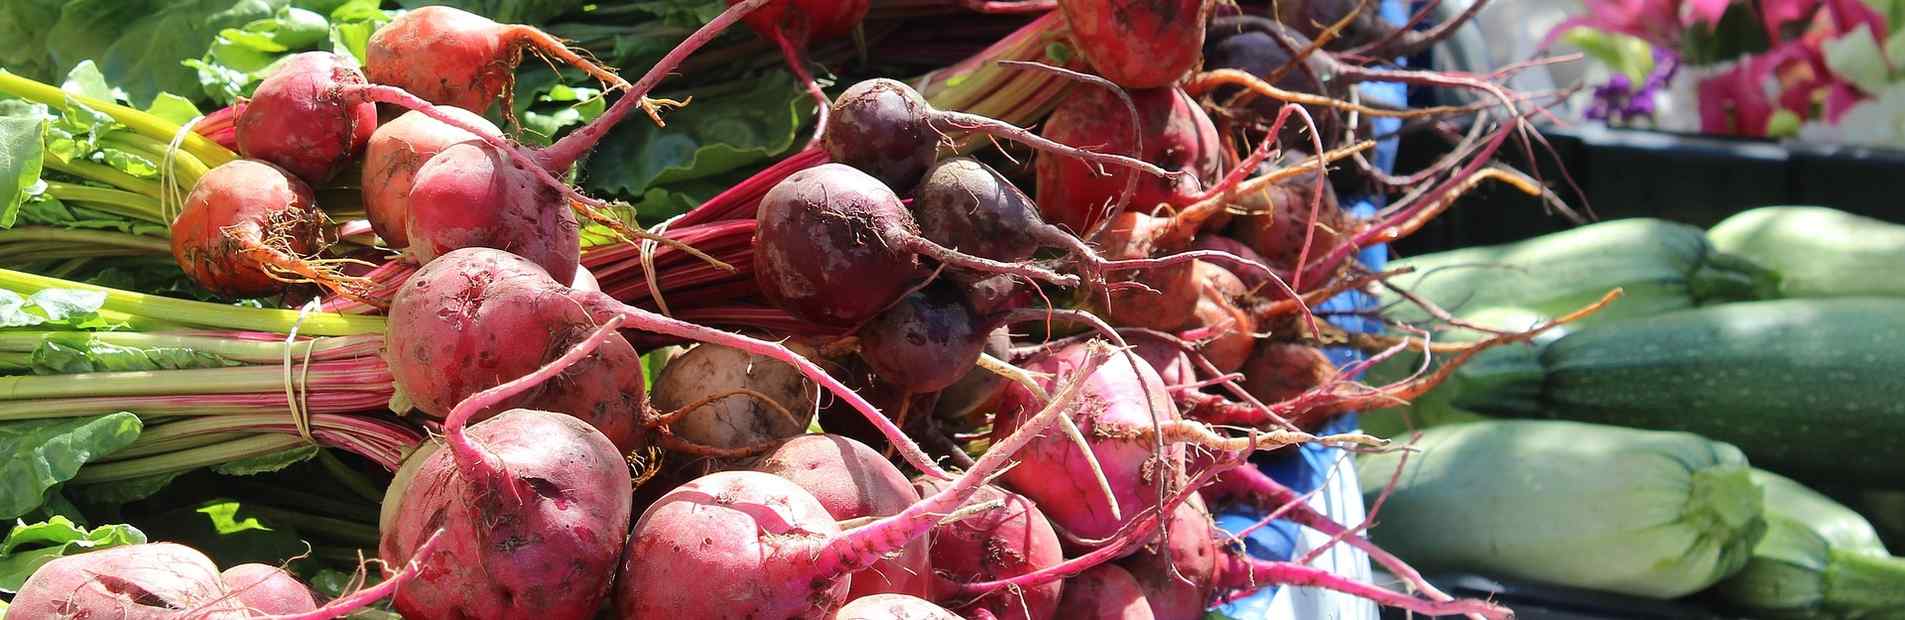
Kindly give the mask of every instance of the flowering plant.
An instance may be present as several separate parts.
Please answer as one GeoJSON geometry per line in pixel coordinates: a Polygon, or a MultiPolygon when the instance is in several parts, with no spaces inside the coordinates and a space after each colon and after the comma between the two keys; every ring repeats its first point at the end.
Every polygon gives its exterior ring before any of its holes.
{"type": "Polygon", "coordinates": [[[1697,129],[1710,134],[1869,143],[1905,146],[1905,33],[1893,29],[1905,25],[1905,0],[1584,0],[1585,13],[1566,20],[1550,31],[1544,45],[1566,39],[1612,70],[1608,80],[1592,90],[1583,116],[1613,124],[1656,122],[1662,99],[1688,97],[1674,107],[1697,112],[1697,129]]]}

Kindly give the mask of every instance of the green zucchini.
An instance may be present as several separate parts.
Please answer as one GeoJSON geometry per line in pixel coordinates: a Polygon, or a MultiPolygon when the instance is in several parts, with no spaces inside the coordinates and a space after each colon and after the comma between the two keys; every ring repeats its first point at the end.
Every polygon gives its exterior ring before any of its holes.
{"type": "Polygon", "coordinates": [[[1714,587],[1713,595],[1724,604],[1762,618],[1905,618],[1905,559],[1890,556],[1871,524],[1854,511],[1787,478],[1757,470],[1752,475],[1764,492],[1767,532],[1755,548],[1744,569],[1714,587]]]}
{"type": "Polygon", "coordinates": [[[1835,479],[1878,486],[1905,483],[1905,357],[1905,299],[1835,298],[1766,301],[1725,304],[1582,328],[1544,346],[1537,355],[1495,356],[1500,362],[1462,368],[1454,405],[1491,416],[1554,418],[1663,430],[1688,431],[1739,446],[1760,467],[1808,478],[1835,479]]]}
{"type": "MultiPolygon", "coordinates": [[[[1653,598],[1674,598],[1704,589],[1742,568],[1765,528],[1761,490],[1750,479],[1747,461],[1737,448],[1690,434],[1646,431],[1568,422],[1515,420],[1475,422],[1425,430],[1370,533],[1375,542],[1421,569],[1461,571],[1653,598]]],[[[1371,502],[1382,491],[1404,455],[1395,452],[1361,456],[1357,465],[1361,485],[1371,502]]]]}
{"type": "MultiPolygon", "coordinates": [[[[1592,303],[1614,288],[1625,289],[1624,297],[1588,319],[1589,323],[1656,314],[1707,303],[1764,298],[1774,293],[1778,278],[1755,264],[1713,250],[1701,228],[1655,219],[1639,218],[1603,222],[1503,245],[1468,248],[1413,257],[1391,263],[1390,267],[1414,267],[1416,272],[1396,277],[1392,283],[1465,319],[1475,312],[1508,307],[1548,316],[1562,315],[1592,303]]],[[[1412,323],[1429,322],[1430,314],[1390,290],[1381,297],[1389,318],[1412,323]]]]}
{"type": "Polygon", "coordinates": [[[1714,226],[1707,235],[1716,248],[1742,257],[1780,273],[1779,293],[1784,297],[1905,296],[1905,237],[1905,226],[1823,207],[1781,206],[1754,209],[1734,215],[1714,226]]]}

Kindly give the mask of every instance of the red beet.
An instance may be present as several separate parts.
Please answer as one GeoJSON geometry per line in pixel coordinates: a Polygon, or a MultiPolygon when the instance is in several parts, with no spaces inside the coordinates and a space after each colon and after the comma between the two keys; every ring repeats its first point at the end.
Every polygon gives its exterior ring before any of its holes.
{"type": "MultiPolygon", "coordinates": [[[[1147,214],[1161,205],[1180,210],[1195,201],[1218,174],[1220,147],[1215,127],[1193,99],[1176,88],[1139,90],[1129,93],[1138,109],[1142,151],[1136,148],[1130,113],[1116,95],[1103,89],[1078,89],[1059,104],[1042,128],[1042,136],[1060,143],[1094,145],[1103,152],[1132,155],[1166,170],[1188,172],[1190,177],[1141,175],[1129,208],[1147,214]]],[[[1122,191],[1132,170],[1113,170],[1106,176],[1088,162],[1040,153],[1036,161],[1038,204],[1047,220],[1081,233],[1091,230],[1122,191]]]]}
{"type": "Polygon", "coordinates": [[[1215,2],[1211,0],[1059,0],[1058,4],[1071,26],[1071,38],[1099,74],[1126,88],[1153,88],[1169,86],[1199,65],[1207,16],[1215,2]]]}

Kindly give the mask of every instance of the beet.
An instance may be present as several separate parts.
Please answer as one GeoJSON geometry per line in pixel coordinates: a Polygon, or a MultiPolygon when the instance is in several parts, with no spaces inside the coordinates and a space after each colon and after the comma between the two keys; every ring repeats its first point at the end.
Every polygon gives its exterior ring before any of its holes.
{"type": "Polygon", "coordinates": [[[937,392],[957,382],[974,367],[985,345],[989,331],[974,314],[955,286],[937,281],[922,290],[907,295],[894,305],[880,313],[858,330],[861,356],[881,379],[913,393],[937,392]]]}
{"type": "Polygon", "coordinates": [[[514,72],[525,50],[532,50],[543,56],[555,58],[617,88],[628,88],[629,84],[608,70],[588,60],[551,35],[528,25],[503,25],[479,15],[448,6],[427,6],[405,11],[373,33],[365,47],[366,74],[372,82],[403,88],[430,102],[481,113],[500,98],[509,96],[514,83],[514,72]]]}
{"type": "Polygon", "coordinates": [[[218,294],[235,297],[257,297],[281,292],[294,283],[311,281],[339,294],[362,301],[369,299],[367,282],[344,274],[329,266],[307,260],[326,248],[336,235],[309,186],[280,167],[254,160],[234,160],[209,171],[186,198],[183,209],[171,226],[171,250],[181,269],[199,285],[218,294]]]}
{"type": "Polygon", "coordinates": [[[375,102],[362,96],[368,83],[360,71],[330,52],[305,52],[285,57],[271,75],[260,82],[235,124],[238,149],[247,157],[265,160],[280,166],[308,182],[317,183],[328,181],[366,145],[378,122],[375,102]]]}
{"type": "MultiPolygon", "coordinates": [[[[1218,174],[1220,147],[1216,129],[1194,100],[1176,88],[1131,91],[1130,95],[1137,108],[1142,151],[1134,143],[1133,125],[1128,110],[1114,94],[1101,89],[1082,89],[1063,99],[1043,126],[1042,136],[1065,144],[1090,144],[1108,153],[1132,154],[1165,170],[1187,172],[1188,176],[1139,176],[1130,207],[1147,215],[1162,204],[1180,210],[1195,201],[1218,174]]],[[[1132,171],[1114,170],[1103,176],[1088,162],[1041,153],[1036,160],[1037,203],[1046,220],[1084,234],[1103,218],[1102,211],[1120,195],[1132,171]]]]}
{"type": "MultiPolygon", "coordinates": [[[[784,477],[811,493],[836,521],[892,516],[920,500],[920,495],[903,474],[876,451],[860,442],[842,436],[809,434],[790,439],[763,457],[752,469],[784,477]]],[[[877,594],[889,593],[931,597],[933,575],[926,538],[919,538],[853,574],[847,596],[849,600],[877,594]]]]}
{"type": "MultiPolygon", "coordinates": [[[[1026,497],[987,485],[974,495],[973,503],[1003,502],[998,506],[934,527],[931,539],[932,568],[937,576],[949,583],[941,589],[951,592],[961,583],[995,580],[1024,574],[1059,563],[1064,557],[1057,535],[1039,507],[1026,497]]],[[[1054,618],[1063,592],[1061,583],[1055,582],[1023,590],[1004,590],[970,601],[959,601],[954,610],[971,618],[981,609],[999,619],[1033,620],[1054,618]]],[[[921,480],[916,483],[923,492],[935,492],[943,483],[921,480]]],[[[956,601],[942,600],[950,605],[956,601]]]]}
{"type": "MultiPolygon", "coordinates": [[[[436,121],[419,112],[410,111],[379,127],[372,134],[365,149],[362,187],[364,208],[374,231],[391,248],[403,248],[409,245],[406,229],[409,199],[416,174],[423,164],[451,145],[477,139],[476,135],[436,121]]],[[[501,132],[479,115],[460,108],[444,107],[440,111],[463,119],[469,123],[496,133],[501,132]]]]}
{"type": "Polygon", "coordinates": [[[424,541],[441,531],[447,543],[414,581],[398,591],[393,605],[408,617],[587,619],[594,617],[609,591],[630,517],[632,481],[623,454],[603,435],[574,416],[516,408],[465,428],[470,418],[562,373],[609,339],[620,339],[618,317],[593,330],[576,345],[529,373],[471,395],[453,407],[442,428],[448,449],[425,453],[406,484],[388,491],[384,502],[398,504],[395,528],[383,530],[379,556],[389,561],[406,562],[424,541]]]}
{"type": "MultiPolygon", "coordinates": [[[[998,120],[970,113],[937,110],[915,90],[901,82],[883,77],[859,82],[836,97],[824,133],[823,146],[833,161],[856,167],[876,177],[896,191],[907,192],[917,185],[935,158],[938,147],[951,138],[971,132],[1021,143],[1039,151],[1110,167],[1132,168],[1158,177],[1184,177],[1144,161],[1119,154],[1109,154],[1082,149],[998,120]]],[[[1103,143],[1100,136],[1087,136],[1080,144],[1094,145],[1103,143]]]]}
{"type": "Polygon", "coordinates": [[[1171,86],[1199,64],[1207,17],[1215,3],[1211,0],[1059,0],[1058,4],[1071,27],[1071,38],[1096,72],[1122,87],[1135,89],[1171,86]]]}
{"type": "Polygon", "coordinates": [[[872,176],[846,165],[829,163],[793,173],[765,194],[758,213],[753,259],[755,276],[764,298],[794,316],[823,325],[855,325],[867,320],[897,300],[928,274],[922,256],[962,269],[1030,276],[1061,285],[1076,285],[1076,276],[1062,276],[1032,265],[1002,263],[968,255],[943,247],[921,236],[913,217],[893,191],[872,176]]]}

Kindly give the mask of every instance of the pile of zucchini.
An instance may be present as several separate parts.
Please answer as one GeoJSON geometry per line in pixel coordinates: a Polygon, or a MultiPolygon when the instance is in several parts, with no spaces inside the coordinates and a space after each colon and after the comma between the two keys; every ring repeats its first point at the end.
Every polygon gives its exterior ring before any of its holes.
{"type": "MultiPolygon", "coordinates": [[[[1905,618],[1905,559],[1891,557],[1873,525],[1859,513],[1793,479],[1878,509],[1905,507],[1905,407],[1905,226],[1816,207],[1769,207],[1743,212],[1708,230],[1652,219],[1610,221],[1502,246],[1468,248],[1398,261],[1416,271],[1397,279],[1384,299],[1386,315],[1449,342],[1484,338],[1487,330],[1518,330],[1582,307],[1617,287],[1627,294],[1603,311],[1524,346],[1490,350],[1456,371],[1450,380],[1404,409],[1370,412],[1362,422],[1373,433],[1414,439],[1418,453],[1368,455],[1358,464],[1372,501],[1400,469],[1399,481],[1371,533],[1374,539],[1418,566],[1653,598],[1688,597],[1752,617],[1905,618]],[[1434,304],[1460,320],[1453,326],[1393,289],[1434,304]]],[[[1373,383],[1395,380],[1419,370],[1420,359],[1403,354],[1371,371],[1373,383]]],[[[1882,525],[1905,515],[1873,514],[1882,525]]]]}

